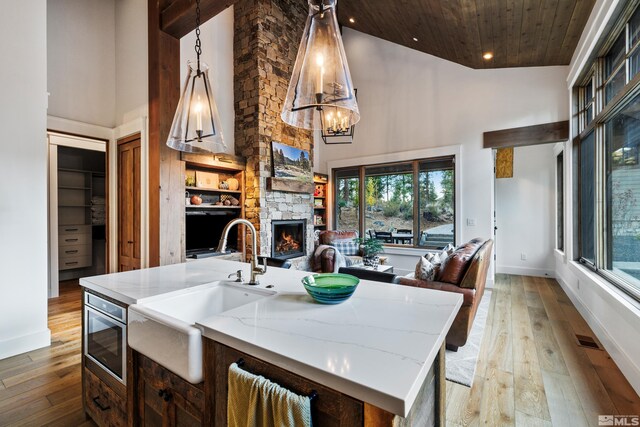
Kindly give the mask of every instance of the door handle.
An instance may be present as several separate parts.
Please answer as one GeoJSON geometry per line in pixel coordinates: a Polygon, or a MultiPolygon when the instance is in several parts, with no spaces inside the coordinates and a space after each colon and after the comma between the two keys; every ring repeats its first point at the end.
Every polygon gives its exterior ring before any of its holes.
{"type": "Polygon", "coordinates": [[[129,241],[126,243],[131,244],[135,243],[133,242],[135,241],[129,241]]]}
{"type": "Polygon", "coordinates": [[[95,404],[101,411],[105,411],[110,409],[110,407],[109,405],[105,406],[104,405],[100,403],[99,398],[100,400],[100,396],[97,396],[92,399],[95,404]]]}

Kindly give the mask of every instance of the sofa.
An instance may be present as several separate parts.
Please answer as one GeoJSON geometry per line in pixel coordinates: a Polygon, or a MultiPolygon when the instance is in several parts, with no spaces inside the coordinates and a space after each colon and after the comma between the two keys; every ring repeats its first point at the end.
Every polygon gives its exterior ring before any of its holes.
{"type": "MultiPolygon", "coordinates": [[[[358,231],[332,230],[323,230],[318,235],[318,243],[312,256],[311,265],[314,272],[330,273],[336,271],[336,249],[332,245],[338,240],[352,240],[358,237],[358,231]]],[[[351,265],[362,263],[362,256],[348,256],[350,266],[351,265]]]]}
{"type": "Polygon", "coordinates": [[[484,293],[488,269],[491,260],[493,245],[493,240],[489,239],[476,238],[458,247],[443,261],[433,281],[429,281],[405,277],[400,278],[399,283],[401,285],[432,289],[458,293],[463,296],[463,303],[446,337],[446,348],[455,351],[466,344],[479,305],[484,293]]]}

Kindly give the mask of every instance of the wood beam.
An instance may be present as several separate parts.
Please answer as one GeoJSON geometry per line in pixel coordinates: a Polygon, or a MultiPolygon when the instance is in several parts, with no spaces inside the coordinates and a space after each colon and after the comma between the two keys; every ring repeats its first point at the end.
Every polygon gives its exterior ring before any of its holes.
{"type": "MultiPolygon", "coordinates": [[[[160,23],[161,10],[170,2],[166,0],[148,0],[148,25],[149,97],[149,130],[148,134],[149,178],[149,267],[171,263],[163,260],[166,243],[169,238],[166,232],[161,236],[161,224],[172,224],[172,228],[180,230],[180,217],[177,222],[166,222],[166,209],[175,210],[168,206],[170,180],[166,175],[171,172],[170,164],[173,157],[179,161],[179,154],[166,146],[166,142],[180,95],[180,41],[161,30],[160,23]]],[[[184,192],[182,187],[182,198],[184,192]]]]}
{"type": "MultiPolygon", "coordinates": [[[[160,16],[160,29],[178,40],[195,29],[196,9],[196,0],[172,0],[166,7],[162,9],[160,16]]],[[[212,18],[230,6],[237,2],[237,0],[201,0],[200,6],[201,14],[201,24],[212,18]]]]}
{"type": "Polygon", "coordinates": [[[561,142],[569,139],[569,121],[561,121],[559,122],[551,123],[487,132],[483,133],[483,148],[500,148],[525,146],[561,142]]]}

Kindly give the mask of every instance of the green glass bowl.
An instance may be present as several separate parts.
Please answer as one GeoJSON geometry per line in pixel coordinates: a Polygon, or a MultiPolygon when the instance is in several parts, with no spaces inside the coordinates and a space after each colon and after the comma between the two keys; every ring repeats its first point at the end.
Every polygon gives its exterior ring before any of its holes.
{"type": "Polygon", "coordinates": [[[337,304],[349,299],[354,292],[358,285],[360,280],[356,277],[348,274],[332,273],[321,273],[307,276],[301,280],[306,290],[315,301],[325,304],[337,304]]]}

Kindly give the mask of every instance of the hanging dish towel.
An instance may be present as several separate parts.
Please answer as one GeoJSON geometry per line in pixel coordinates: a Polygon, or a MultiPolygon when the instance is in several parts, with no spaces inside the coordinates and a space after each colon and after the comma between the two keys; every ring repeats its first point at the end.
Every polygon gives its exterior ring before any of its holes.
{"type": "Polygon", "coordinates": [[[252,374],[240,368],[234,363],[229,366],[228,385],[228,398],[227,421],[229,427],[311,427],[311,402],[309,397],[298,395],[263,377],[252,374]]]}

